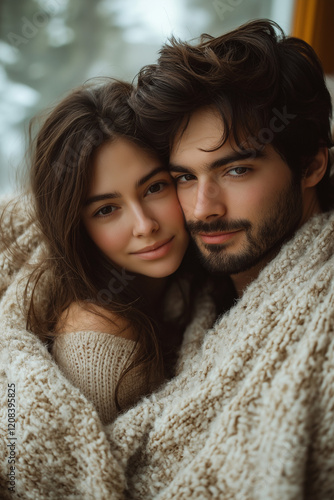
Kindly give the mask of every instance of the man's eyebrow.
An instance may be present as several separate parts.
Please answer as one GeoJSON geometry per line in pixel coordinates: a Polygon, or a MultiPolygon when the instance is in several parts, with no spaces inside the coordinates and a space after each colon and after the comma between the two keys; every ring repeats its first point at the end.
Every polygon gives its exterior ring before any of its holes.
{"type": "Polygon", "coordinates": [[[190,168],[185,167],[170,163],[169,166],[169,170],[170,172],[187,173],[193,173],[193,170],[190,168]]]}
{"type": "MultiPolygon", "coordinates": [[[[248,149],[241,152],[237,151],[218,159],[211,163],[206,166],[206,169],[209,171],[214,170],[221,167],[237,161],[258,158],[262,158],[267,157],[263,149],[248,149]]],[[[169,167],[169,171],[186,174],[188,173],[193,174],[194,170],[190,167],[186,167],[170,163],[169,167]]]]}
{"type": "MultiPolygon", "coordinates": [[[[104,200],[110,199],[121,198],[122,194],[117,191],[113,191],[115,192],[106,193],[89,197],[85,202],[83,206],[87,206],[93,203],[104,200]]],[[[137,181],[136,180],[135,186],[136,188],[140,187],[157,174],[162,171],[168,171],[166,166],[158,166],[137,181]]]]}
{"type": "Polygon", "coordinates": [[[263,149],[246,149],[243,151],[236,151],[228,155],[216,160],[207,166],[208,170],[214,170],[221,167],[241,160],[244,161],[249,159],[253,159],[257,158],[257,159],[267,157],[263,149]]]}

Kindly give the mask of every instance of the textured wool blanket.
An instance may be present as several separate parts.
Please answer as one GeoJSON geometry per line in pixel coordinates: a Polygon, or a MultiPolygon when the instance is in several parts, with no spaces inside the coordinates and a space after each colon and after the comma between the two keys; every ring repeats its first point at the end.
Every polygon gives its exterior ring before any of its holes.
{"type": "MultiPolygon", "coordinates": [[[[42,342],[26,329],[21,297],[27,271],[22,263],[11,262],[3,248],[0,257],[0,375],[1,388],[0,439],[0,498],[55,499],[148,499],[327,500],[334,499],[334,242],[334,214],[325,213],[314,217],[299,230],[274,259],[247,288],[243,296],[230,311],[215,322],[213,302],[205,293],[197,300],[195,317],[185,333],[176,377],[159,390],[119,417],[113,424],[103,427],[92,404],[66,380],[42,342]]],[[[39,250],[39,239],[35,229],[19,211],[6,223],[14,227],[13,237],[34,256],[39,250]]],[[[40,300],[48,298],[46,284],[40,300]]]]}

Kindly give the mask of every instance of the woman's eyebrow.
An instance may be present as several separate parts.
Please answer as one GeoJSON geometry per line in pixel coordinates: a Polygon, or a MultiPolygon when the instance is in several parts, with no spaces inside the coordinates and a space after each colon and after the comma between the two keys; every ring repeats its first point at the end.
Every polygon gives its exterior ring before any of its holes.
{"type": "Polygon", "coordinates": [[[162,171],[168,172],[167,166],[162,166],[160,165],[144,176],[136,182],[136,188],[137,188],[141,186],[147,182],[147,181],[158,173],[162,171]]]}
{"type": "MultiPolygon", "coordinates": [[[[85,202],[83,206],[87,206],[95,202],[96,202],[109,199],[119,198],[123,197],[121,193],[117,191],[113,191],[115,192],[106,193],[89,197],[85,202]]],[[[136,180],[135,187],[137,188],[143,185],[151,178],[157,174],[162,171],[166,171],[167,173],[167,167],[163,166],[158,166],[137,181],[136,180]]]]}
{"type": "Polygon", "coordinates": [[[119,198],[122,196],[120,192],[114,191],[116,192],[101,194],[90,197],[85,201],[84,206],[87,206],[95,202],[108,199],[119,198]]]}

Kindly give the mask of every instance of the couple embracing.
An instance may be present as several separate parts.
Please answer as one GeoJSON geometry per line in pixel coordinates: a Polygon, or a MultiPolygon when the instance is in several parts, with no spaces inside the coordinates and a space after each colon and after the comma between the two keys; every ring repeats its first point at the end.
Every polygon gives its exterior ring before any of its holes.
{"type": "Polygon", "coordinates": [[[334,494],[334,434],[333,187],[330,176],[331,102],[320,64],[313,50],[304,41],[284,36],[273,22],[256,20],[218,38],[203,37],[197,46],[174,40],[162,48],[158,63],[141,69],[136,87],[118,80],[86,85],[72,92],[51,111],[33,143],[28,195],[3,209],[1,255],[1,333],[2,399],[1,486],[6,498],[118,498],[331,499],[334,494]],[[15,386],[15,465],[8,464],[7,384],[15,386]]]}

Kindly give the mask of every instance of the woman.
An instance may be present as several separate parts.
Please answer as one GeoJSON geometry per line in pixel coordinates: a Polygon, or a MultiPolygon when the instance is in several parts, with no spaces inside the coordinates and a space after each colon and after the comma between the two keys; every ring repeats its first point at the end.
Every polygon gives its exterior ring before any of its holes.
{"type": "MultiPolygon", "coordinates": [[[[190,316],[186,294],[174,287],[178,277],[190,285],[190,274],[183,264],[178,270],[188,246],[188,238],[173,182],[163,161],[144,143],[136,126],[136,117],[127,102],[133,86],[119,81],[109,81],[101,85],[86,85],[74,91],[51,112],[38,134],[33,149],[30,183],[36,221],[44,242],[45,252],[39,256],[26,287],[27,327],[42,338],[53,338],[52,353],[65,374],[94,404],[104,424],[112,421],[118,412],[130,406],[172,374],[175,355],[182,338],[182,332],[190,316]],[[44,276],[52,283],[46,308],[39,307],[39,286],[44,276]],[[167,294],[179,303],[171,313],[167,311],[167,294]],[[166,330],[174,332],[174,338],[163,336],[166,330]]],[[[189,255],[186,263],[192,263],[189,255]]]]}

